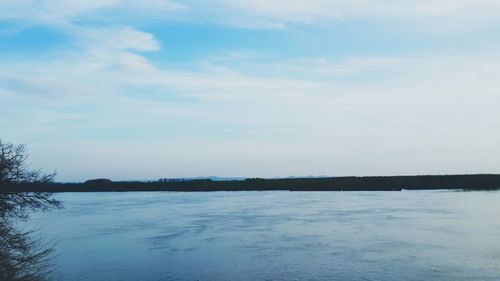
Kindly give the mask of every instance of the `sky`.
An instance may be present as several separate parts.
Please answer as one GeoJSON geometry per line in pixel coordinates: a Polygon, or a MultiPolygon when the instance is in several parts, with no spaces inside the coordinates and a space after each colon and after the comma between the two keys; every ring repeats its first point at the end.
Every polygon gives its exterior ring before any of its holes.
{"type": "Polygon", "coordinates": [[[30,166],[49,172],[57,170],[57,181],[77,181],[103,177],[115,180],[152,180],[163,178],[210,176],[239,177],[336,176],[484,173],[500,173],[500,32],[500,1],[494,0],[217,0],[141,0],[1,0],[0,5],[0,137],[3,141],[28,145],[30,166]]]}

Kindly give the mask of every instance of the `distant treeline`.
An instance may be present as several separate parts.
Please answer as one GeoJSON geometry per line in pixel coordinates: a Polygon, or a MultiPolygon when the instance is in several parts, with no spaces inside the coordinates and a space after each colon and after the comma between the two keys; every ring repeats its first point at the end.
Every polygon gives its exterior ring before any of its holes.
{"type": "Polygon", "coordinates": [[[122,181],[116,182],[106,179],[89,180],[83,183],[58,183],[38,185],[19,185],[11,188],[17,191],[71,192],[112,192],[135,191],[183,191],[187,192],[228,191],[269,191],[273,190],[294,191],[390,191],[413,190],[457,189],[474,190],[493,190],[500,189],[500,175],[482,174],[480,175],[449,175],[427,176],[397,176],[375,177],[336,177],[314,178],[293,178],[273,179],[251,178],[244,180],[215,181],[210,179],[175,180],[163,180],[151,182],[133,181],[122,181]]]}

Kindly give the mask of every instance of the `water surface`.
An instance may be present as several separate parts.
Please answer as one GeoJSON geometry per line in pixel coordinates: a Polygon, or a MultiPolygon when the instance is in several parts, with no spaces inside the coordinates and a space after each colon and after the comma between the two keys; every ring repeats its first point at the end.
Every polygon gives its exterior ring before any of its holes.
{"type": "Polygon", "coordinates": [[[413,191],[403,192],[283,192],[258,192],[169,193],[165,192],[125,193],[72,193],[56,195],[64,204],[66,209],[34,214],[29,223],[37,227],[44,240],[55,243],[54,274],[57,280],[127,281],[198,280],[366,280],[374,281],[429,280],[467,281],[472,280],[498,281],[500,277],[500,192],[413,191]]]}

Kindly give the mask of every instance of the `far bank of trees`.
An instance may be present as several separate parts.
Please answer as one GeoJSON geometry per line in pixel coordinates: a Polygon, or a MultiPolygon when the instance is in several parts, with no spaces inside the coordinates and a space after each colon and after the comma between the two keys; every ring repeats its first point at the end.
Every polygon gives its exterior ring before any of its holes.
{"type": "Polygon", "coordinates": [[[84,183],[63,183],[28,185],[22,187],[25,191],[56,192],[95,192],[118,191],[183,191],[187,192],[230,191],[269,191],[273,190],[292,191],[390,191],[413,190],[459,189],[468,190],[495,190],[500,189],[500,175],[486,175],[452,175],[430,176],[403,176],[381,177],[336,177],[314,178],[295,178],[273,179],[254,178],[242,180],[187,179],[152,181],[147,182],[141,181],[126,181],[116,182],[109,180],[91,180],[84,183]]]}

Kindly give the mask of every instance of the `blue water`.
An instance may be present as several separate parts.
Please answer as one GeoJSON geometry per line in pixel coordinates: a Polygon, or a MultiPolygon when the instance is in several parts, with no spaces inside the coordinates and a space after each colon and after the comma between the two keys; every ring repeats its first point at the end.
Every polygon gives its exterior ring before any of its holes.
{"type": "Polygon", "coordinates": [[[405,192],[225,192],[203,193],[74,193],[56,195],[64,204],[66,209],[34,214],[28,223],[39,228],[38,234],[46,241],[56,245],[53,259],[55,279],[72,281],[85,280],[99,281],[222,280],[367,280],[375,281],[428,280],[470,281],[475,280],[500,281],[500,192],[409,191],[405,192]]]}

